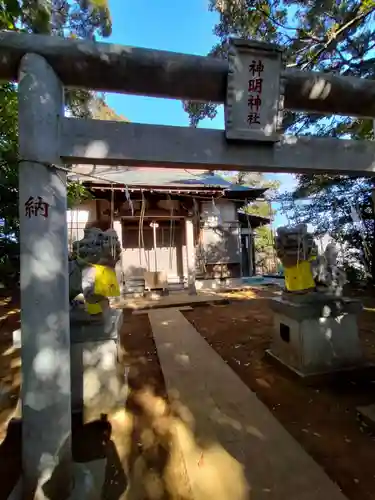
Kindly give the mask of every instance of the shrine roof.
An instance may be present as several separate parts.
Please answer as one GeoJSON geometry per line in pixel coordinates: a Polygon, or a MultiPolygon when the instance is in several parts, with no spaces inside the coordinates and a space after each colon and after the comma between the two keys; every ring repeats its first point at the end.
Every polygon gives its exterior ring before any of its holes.
{"type": "Polygon", "coordinates": [[[225,190],[226,196],[232,198],[237,196],[242,199],[248,197],[253,199],[262,195],[267,190],[264,188],[257,188],[237,185],[233,184],[219,175],[202,170],[175,169],[169,168],[133,167],[127,167],[129,168],[108,166],[74,165],[70,177],[73,179],[79,180],[85,184],[99,185],[102,187],[108,186],[108,189],[115,184],[125,186],[129,188],[153,188],[153,190],[164,189],[181,189],[181,191],[191,191],[198,192],[201,190],[225,190]]]}
{"type": "Polygon", "coordinates": [[[241,224],[242,227],[246,228],[248,224],[249,224],[252,229],[255,229],[261,226],[265,225],[270,224],[271,221],[269,217],[266,217],[252,214],[248,214],[248,215],[241,211],[239,211],[238,214],[238,219],[241,224]]]}

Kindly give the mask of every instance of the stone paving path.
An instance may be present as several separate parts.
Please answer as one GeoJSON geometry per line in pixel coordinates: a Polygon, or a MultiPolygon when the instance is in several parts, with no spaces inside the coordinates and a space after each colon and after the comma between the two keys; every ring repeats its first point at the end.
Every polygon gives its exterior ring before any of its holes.
{"type": "Polygon", "coordinates": [[[217,500],[267,500],[345,500],[344,495],[325,473],[277,421],[268,409],[238,377],[176,308],[167,308],[148,312],[169,398],[178,418],[174,419],[173,431],[184,458],[194,500],[213,498],[217,500]]]}

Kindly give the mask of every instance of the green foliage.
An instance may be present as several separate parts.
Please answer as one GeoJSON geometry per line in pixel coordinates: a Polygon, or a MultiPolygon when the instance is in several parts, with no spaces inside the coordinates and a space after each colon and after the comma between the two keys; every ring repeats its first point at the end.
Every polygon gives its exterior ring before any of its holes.
{"type": "Polygon", "coordinates": [[[7,288],[13,288],[18,279],[19,259],[19,246],[17,242],[0,236],[0,284],[4,285],[7,288]]]}
{"type": "MultiPolygon", "coordinates": [[[[255,254],[257,267],[262,269],[262,272],[267,272],[267,263],[274,260],[275,253],[274,248],[274,239],[271,225],[263,225],[254,230],[254,238],[255,254]]],[[[270,219],[272,221],[275,211],[271,208],[271,204],[266,201],[257,201],[244,207],[245,213],[256,215],[270,219]]]]}
{"type": "Polygon", "coordinates": [[[16,28],[16,24],[22,13],[20,3],[16,0],[1,0],[0,5],[0,29],[15,30],[16,28]]]}
{"type": "Polygon", "coordinates": [[[100,120],[115,121],[130,122],[127,118],[121,115],[119,115],[111,108],[107,104],[103,95],[97,94],[90,102],[90,113],[92,118],[100,120]]]}
{"type": "MultiPolygon", "coordinates": [[[[303,70],[329,72],[369,79],[375,79],[375,0],[347,0],[343,1],[329,0],[210,0],[210,9],[219,14],[219,21],[213,30],[219,41],[209,54],[214,57],[227,58],[229,37],[239,37],[276,43],[284,48],[288,67],[303,70]]],[[[369,273],[375,281],[375,224],[370,192],[375,186],[375,179],[349,179],[343,176],[321,175],[298,175],[297,180],[298,185],[295,193],[284,196],[283,203],[291,222],[306,222],[315,226],[317,234],[328,233],[342,243],[347,259],[353,263],[358,259],[365,264],[369,273]],[[355,207],[363,220],[361,231],[351,218],[351,204],[355,207]],[[295,201],[304,197],[310,197],[312,202],[301,204],[295,201]]],[[[285,112],[284,114],[284,130],[297,135],[312,134],[322,136],[341,137],[346,136],[356,139],[374,139],[372,120],[335,116],[327,117],[316,114],[285,112]]],[[[202,118],[215,116],[216,104],[184,103],[184,107],[189,114],[191,124],[197,126],[202,118]]]]}
{"type": "Polygon", "coordinates": [[[351,178],[343,176],[321,175],[309,176],[301,174],[298,178],[298,185],[294,193],[282,195],[283,211],[288,212],[291,223],[309,223],[314,227],[315,233],[318,237],[327,234],[334,238],[341,246],[346,262],[348,266],[363,264],[368,278],[374,280],[375,272],[374,232],[375,228],[373,203],[371,194],[375,186],[375,178],[351,178]],[[357,212],[361,220],[361,223],[354,223],[352,217],[353,209],[357,212]]]}
{"type": "MultiPolygon", "coordinates": [[[[13,26],[20,25],[29,32],[84,38],[94,39],[97,35],[105,37],[110,36],[112,28],[108,2],[104,0],[23,0],[21,4],[21,11],[18,15],[17,23],[13,26]]],[[[10,3],[18,0],[8,0],[10,3]]]]}
{"type": "MultiPolygon", "coordinates": [[[[265,225],[257,228],[254,232],[254,244],[255,248],[257,265],[264,269],[265,273],[267,270],[267,262],[274,259],[275,254],[274,247],[274,238],[272,228],[270,225],[265,225]]],[[[272,221],[275,211],[271,208],[271,204],[266,201],[259,201],[251,204],[245,207],[245,211],[250,214],[268,218],[272,221]]]]}
{"type": "MultiPolygon", "coordinates": [[[[219,22],[214,28],[214,33],[218,38],[218,42],[208,54],[213,57],[227,58],[230,37],[239,37],[261,41],[276,43],[283,47],[287,60],[287,66],[291,68],[321,71],[327,71],[366,78],[373,78],[375,74],[375,58],[372,50],[375,46],[375,2],[371,0],[347,0],[343,1],[331,0],[313,0],[308,2],[304,0],[210,0],[210,9],[219,14],[219,22]]],[[[324,135],[341,135],[349,129],[362,128],[362,120],[344,119],[334,116],[331,120],[319,115],[287,112],[285,116],[285,128],[295,133],[307,133],[314,124],[317,133],[324,135]]],[[[185,102],[184,107],[189,114],[191,124],[197,126],[200,120],[206,117],[214,118],[216,113],[216,105],[212,103],[195,103],[185,102]]]]}
{"type": "Polygon", "coordinates": [[[81,203],[86,200],[93,199],[93,195],[89,192],[85,186],[77,182],[69,182],[67,188],[67,205],[69,209],[73,208],[81,203]]]}
{"type": "Polygon", "coordinates": [[[0,226],[0,233],[9,234],[17,234],[18,230],[18,205],[17,201],[18,183],[18,125],[17,121],[18,105],[16,90],[14,84],[8,83],[0,86],[0,201],[0,221],[3,221],[3,227],[0,226]]]}
{"type": "MultiPolygon", "coordinates": [[[[106,0],[25,0],[0,0],[0,29],[48,34],[59,36],[69,36],[94,39],[97,35],[108,36],[111,32],[111,21],[106,0]]],[[[18,240],[19,228],[18,205],[18,169],[23,167],[18,162],[18,112],[17,89],[15,85],[11,83],[0,84],[0,243],[0,282],[10,281],[14,283],[19,267],[19,257],[18,240]]],[[[91,116],[90,103],[94,97],[90,91],[70,89],[65,92],[66,106],[74,116],[87,118],[91,116]]],[[[81,200],[91,196],[81,184],[70,183],[68,187],[68,202],[71,206],[81,200]]]]}
{"type": "Polygon", "coordinates": [[[265,178],[264,174],[255,172],[251,172],[239,171],[232,172],[220,171],[220,175],[233,184],[252,187],[261,188],[267,188],[269,194],[277,190],[280,186],[280,182],[277,180],[270,180],[265,178]]]}
{"type": "MultiPolygon", "coordinates": [[[[257,267],[259,267],[266,272],[267,268],[267,262],[274,261],[274,248],[272,227],[268,225],[264,225],[257,228],[254,235],[254,242],[256,254],[257,267]]],[[[262,187],[267,188],[267,195],[272,196],[280,186],[280,182],[276,180],[267,180],[262,173],[248,172],[239,171],[239,172],[224,174],[225,178],[234,184],[253,187],[262,187]]],[[[244,205],[241,209],[246,213],[267,218],[271,221],[276,212],[271,208],[271,204],[267,201],[260,200],[244,205]]]]}

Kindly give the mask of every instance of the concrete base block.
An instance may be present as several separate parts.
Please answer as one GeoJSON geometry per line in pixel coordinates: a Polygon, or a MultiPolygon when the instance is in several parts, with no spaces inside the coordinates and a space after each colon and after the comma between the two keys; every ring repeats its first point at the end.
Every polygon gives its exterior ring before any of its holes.
{"type": "MultiPolygon", "coordinates": [[[[85,319],[83,320],[77,315],[71,312],[70,325],[70,331],[71,343],[87,342],[87,340],[94,341],[98,341],[112,339],[117,341],[123,320],[123,311],[120,309],[110,309],[104,319],[104,321],[87,321],[87,315],[85,315],[85,319]]],[[[22,328],[12,332],[13,342],[13,347],[17,349],[22,347],[22,328]]]]}
{"type": "Polygon", "coordinates": [[[107,459],[100,459],[85,463],[73,463],[73,469],[74,487],[68,500],[101,500],[102,496],[102,491],[105,480],[106,467],[107,463],[107,459]]]}
{"type": "Polygon", "coordinates": [[[169,293],[168,289],[158,289],[154,288],[156,289],[147,290],[144,292],[143,297],[148,299],[157,301],[161,299],[161,298],[169,295],[169,293]]]}
{"type": "Polygon", "coordinates": [[[372,377],[375,373],[375,365],[370,363],[365,362],[356,364],[355,366],[351,366],[316,372],[302,372],[290,365],[284,362],[284,360],[278,357],[269,348],[265,351],[270,362],[274,363],[278,366],[294,376],[305,384],[308,385],[315,385],[331,383],[338,381],[342,381],[344,377],[347,381],[360,380],[365,380],[370,376],[372,377]]]}
{"type": "MultiPolygon", "coordinates": [[[[67,500],[101,500],[106,471],[107,459],[101,459],[83,463],[73,463],[73,488],[67,500]]],[[[20,478],[9,496],[6,500],[22,500],[23,490],[22,478],[20,478]]]]}
{"type": "Polygon", "coordinates": [[[118,362],[117,343],[113,340],[93,342],[83,342],[71,345],[71,356],[72,364],[71,368],[72,378],[72,410],[76,412],[83,412],[84,416],[84,423],[92,419],[96,419],[102,414],[107,414],[124,406],[126,389],[124,374],[121,373],[121,368],[118,362]]]}
{"type": "Polygon", "coordinates": [[[86,312],[81,318],[80,311],[71,311],[70,326],[70,333],[71,343],[76,343],[90,341],[98,341],[112,339],[117,341],[123,320],[123,313],[121,309],[115,309],[109,308],[102,317],[98,318],[94,317],[88,320],[86,312]]]}
{"type": "MultiPolygon", "coordinates": [[[[104,324],[99,322],[76,321],[71,320],[70,330],[71,344],[71,384],[72,412],[83,413],[84,422],[99,418],[101,414],[108,413],[124,407],[125,396],[127,392],[125,380],[125,372],[119,361],[120,357],[119,348],[119,335],[123,320],[123,311],[119,309],[111,309],[104,324]]],[[[20,328],[13,333],[13,345],[17,348],[22,347],[22,332],[20,328]]]]}
{"type": "Polygon", "coordinates": [[[364,362],[358,335],[357,316],[360,305],[354,301],[336,301],[329,300],[319,303],[297,302],[289,301],[283,298],[271,299],[271,307],[274,313],[273,339],[270,351],[272,356],[301,376],[322,374],[344,369],[350,369],[364,366],[364,362]]]}
{"type": "Polygon", "coordinates": [[[239,287],[243,285],[242,278],[226,278],[222,279],[196,279],[195,284],[196,291],[209,290],[222,290],[234,288],[239,287]]]}
{"type": "Polygon", "coordinates": [[[91,329],[85,327],[85,334],[72,330],[71,359],[72,403],[72,412],[83,413],[83,421],[86,422],[99,418],[101,414],[106,414],[124,407],[127,390],[124,370],[119,361],[119,342],[118,337],[122,324],[122,310],[113,310],[114,319],[112,329],[98,334],[98,327],[91,329]]]}

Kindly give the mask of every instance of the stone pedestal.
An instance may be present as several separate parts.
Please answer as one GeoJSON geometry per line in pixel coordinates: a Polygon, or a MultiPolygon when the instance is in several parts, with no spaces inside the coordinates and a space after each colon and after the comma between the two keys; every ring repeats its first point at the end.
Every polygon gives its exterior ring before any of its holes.
{"type": "Polygon", "coordinates": [[[124,375],[124,369],[119,362],[119,334],[122,324],[122,310],[110,310],[105,322],[92,322],[73,320],[71,324],[71,367],[72,389],[72,412],[83,413],[84,422],[99,418],[101,414],[107,414],[124,407],[125,401],[126,387],[124,375]]]}
{"type": "Polygon", "coordinates": [[[311,301],[282,298],[272,299],[270,304],[274,314],[273,339],[271,348],[267,353],[301,376],[317,375],[345,369],[357,368],[364,365],[358,334],[357,317],[362,308],[361,303],[357,301],[321,296],[315,300],[311,301]]]}

